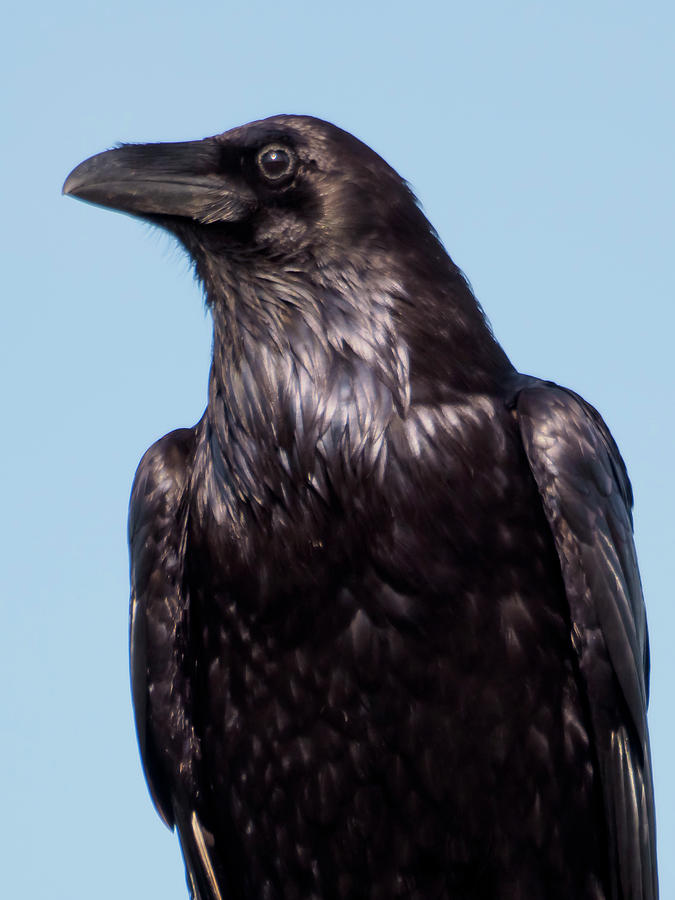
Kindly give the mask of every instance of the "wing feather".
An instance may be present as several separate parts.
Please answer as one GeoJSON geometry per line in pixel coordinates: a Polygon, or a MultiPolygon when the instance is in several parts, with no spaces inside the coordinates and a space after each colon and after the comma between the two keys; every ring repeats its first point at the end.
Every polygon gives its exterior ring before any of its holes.
{"type": "Polygon", "coordinates": [[[645,610],[632,533],[632,491],[621,455],[600,415],[578,396],[553,384],[533,380],[516,396],[515,409],[526,453],[556,545],[569,604],[575,646],[588,700],[605,808],[612,900],[654,900],[658,897],[653,793],[647,721],[649,654],[645,610]]]}
{"type": "Polygon", "coordinates": [[[150,794],[161,818],[171,828],[176,827],[185,863],[188,886],[193,900],[223,900],[227,895],[224,872],[209,848],[214,847],[214,837],[202,820],[203,793],[199,781],[200,744],[192,720],[191,678],[194,668],[190,646],[189,593],[184,572],[188,529],[189,497],[193,460],[199,438],[199,425],[194,429],[181,429],[168,434],[149,449],[139,464],[132,491],[129,515],[129,540],[131,571],[130,658],[132,693],[139,747],[150,794]]]}
{"type": "Polygon", "coordinates": [[[183,429],[165,436],[147,451],[138,467],[131,496],[129,516],[129,534],[131,589],[130,627],[130,664],[132,693],[139,746],[146,778],[154,804],[166,825],[173,828],[175,817],[172,806],[175,772],[182,770],[189,781],[197,748],[189,717],[189,686],[184,664],[187,641],[187,599],[184,595],[182,576],[186,527],[185,495],[189,472],[188,463],[194,437],[193,430],[183,429]]]}

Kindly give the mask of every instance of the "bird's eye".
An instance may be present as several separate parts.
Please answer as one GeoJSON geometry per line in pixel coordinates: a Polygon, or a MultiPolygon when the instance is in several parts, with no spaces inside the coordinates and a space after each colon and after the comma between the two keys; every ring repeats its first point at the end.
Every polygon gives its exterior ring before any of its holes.
{"type": "Polygon", "coordinates": [[[290,179],[295,172],[297,161],[295,153],[288,147],[277,144],[264,146],[257,154],[256,161],[259,170],[268,183],[278,185],[290,179]]]}

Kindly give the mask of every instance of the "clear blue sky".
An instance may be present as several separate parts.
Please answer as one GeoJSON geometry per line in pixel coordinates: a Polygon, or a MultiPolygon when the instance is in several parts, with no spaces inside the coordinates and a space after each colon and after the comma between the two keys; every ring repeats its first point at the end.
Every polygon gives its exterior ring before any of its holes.
{"type": "Polygon", "coordinates": [[[675,441],[673,388],[675,199],[674,10],[672,3],[578,2],[444,3],[156,2],[37,2],[3,12],[2,90],[2,229],[3,557],[0,748],[3,776],[0,840],[4,896],[58,900],[156,897],[183,900],[186,895],[176,842],[155,816],[142,779],[133,730],[127,672],[127,570],[124,517],[134,468],[146,446],[168,430],[197,421],[205,401],[211,330],[185,260],[169,239],[128,218],[59,197],[63,178],[78,161],[119,141],[196,139],[275,112],[309,113],[335,121],[372,145],[410,181],[453,256],[467,273],[501,341],[519,368],[575,388],[602,410],[624,453],[636,492],[636,532],[651,628],[653,666],[651,724],[656,781],[663,898],[675,897],[674,631],[671,566],[675,554],[673,472],[675,441]]]}

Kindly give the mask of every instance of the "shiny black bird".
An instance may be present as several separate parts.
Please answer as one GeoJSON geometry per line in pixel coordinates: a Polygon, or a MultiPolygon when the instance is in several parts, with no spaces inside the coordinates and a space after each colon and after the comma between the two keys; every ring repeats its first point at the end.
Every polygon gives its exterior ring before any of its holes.
{"type": "Polygon", "coordinates": [[[154,804],[167,825],[178,829],[191,895],[199,900],[344,900],[348,898],[444,900],[656,900],[654,811],[647,726],[648,650],[645,613],[632,535],[632,490],[619,451],[599,414],[573,391],[517,373],[496,341],[468,284],[439,241],[406,183],[374,151],[333,125],[307,117],[278,116],[196,142],[122,146],[84,161],[66,180],[65,193],[146,219],[174,234],[191,256],[213,318],[213,353],[206,410],[197,425],[172,432],[148,449],[137,471],[130,506],[132,691],[141,756],[154,804]]]}

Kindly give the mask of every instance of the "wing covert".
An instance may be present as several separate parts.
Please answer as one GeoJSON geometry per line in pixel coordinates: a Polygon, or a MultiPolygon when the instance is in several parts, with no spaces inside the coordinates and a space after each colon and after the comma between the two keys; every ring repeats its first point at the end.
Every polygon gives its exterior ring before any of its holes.
{"type": "Polygon", "coordinates": [[[579,658],[579,666],[588,701],[606,816],[612,900],[656,900],[658,894],[656,868],[654,807],[647,720],[649,654],[645,610],[632,532],[632,493],[625,466],[612,436],[596,410],[575,394],[552,384],[533,381],[516,396],[515,410],[525,450],[555,542],[570,610],[571,638],[579,658]]]}
{"type": "Polygon", "coordinates": [[[186,493],[194,434],[192,429],[181,429],[162,438],[147,451],[138,467],[131,496],[128,533],[130,554],[131,595],[130,618],[130,662],[132,694],[138,741],[147,782],[154,804],[167,826],[173,827],[175,819],[171,794],[176,790],[175,773],[181,771],[189,781],[198,747],[189,718],[189,682],[184,668],[187,639],[187,603],[182,580],[187,518],[186,493]]]}

